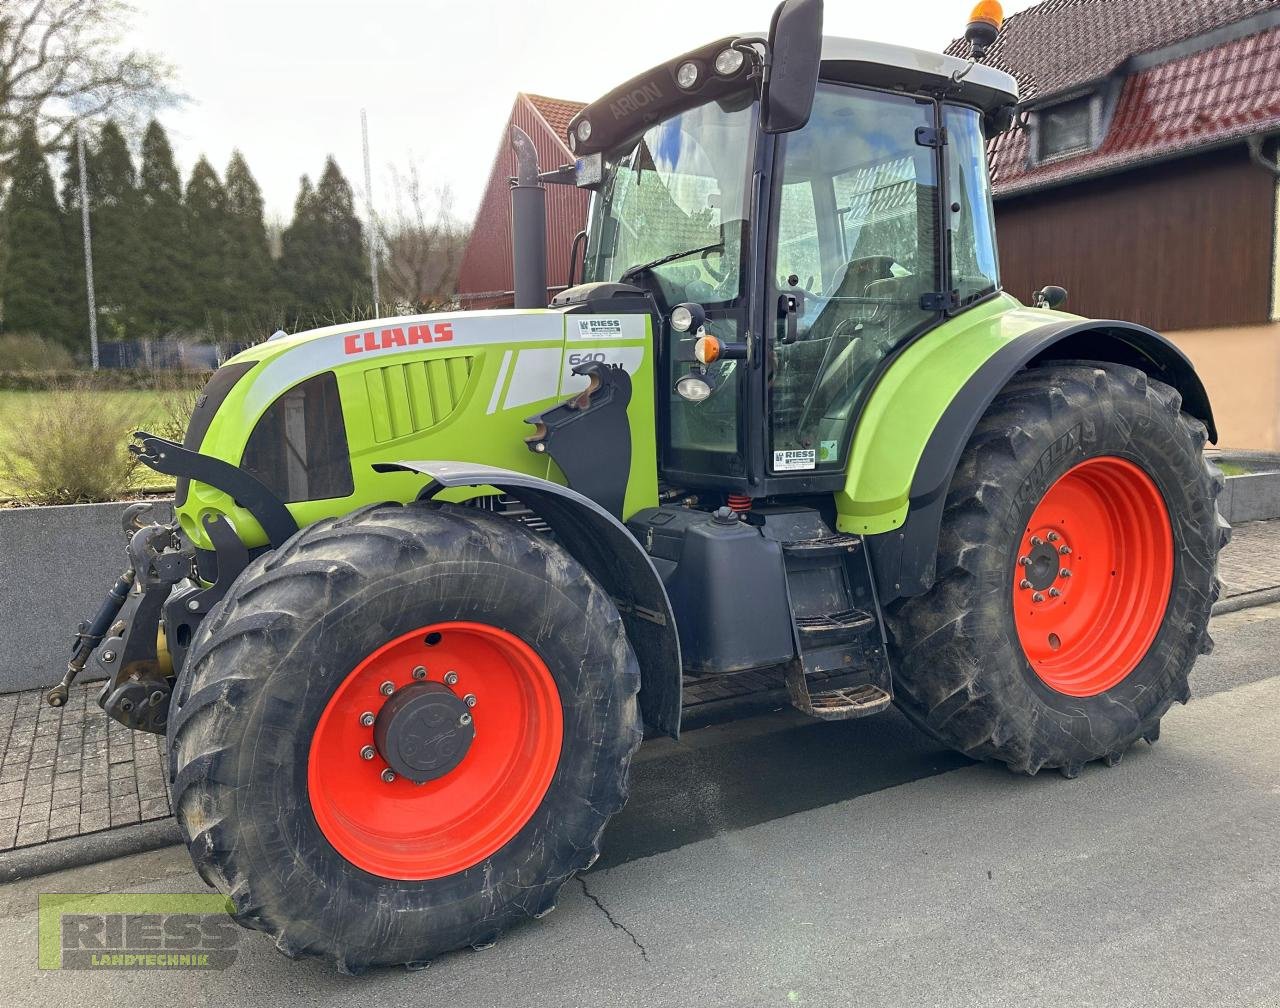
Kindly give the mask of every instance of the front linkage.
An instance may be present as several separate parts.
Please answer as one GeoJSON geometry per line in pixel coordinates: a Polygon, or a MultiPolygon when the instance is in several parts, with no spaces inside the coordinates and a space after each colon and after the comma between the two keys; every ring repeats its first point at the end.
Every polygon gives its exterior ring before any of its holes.
{"type": "MultiPolygon", "coordinates": [[[[195,551],[175,522],[143,524],[142,518],[154,505],[145,503],[131,505],[123,515],[129,565],[112,587],[94,618],[79,625],[64,678],[45,696],[50,706],[61,707],[67,702],[70,686],[92,658],[97,670],[107,677],[97,701],[108,715],[133,730],[165,734],[176,667],[180,669],[198,624],[249,562],[249,552],[224,517],[204,520],[218,558],[218,579],[211,584],[201,580],[195,551]]],[[[212,460],[166,440],[139,431],[140,444],[130,448],[144,464],[166,474],[209,481],[212,460]]],[[[269,507],[265,525],[278,534],[287,530],[269,507]]],[[[236,486],[254,500],[255,512],[264,508],[253,491],[266,488],[236,486]]]]}

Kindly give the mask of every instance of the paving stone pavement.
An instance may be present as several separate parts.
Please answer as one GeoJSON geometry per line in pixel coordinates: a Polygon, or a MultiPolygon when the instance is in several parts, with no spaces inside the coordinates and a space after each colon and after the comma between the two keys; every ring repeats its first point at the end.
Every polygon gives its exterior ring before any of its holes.
{"type": "Polygon", "coordinates": [[[1280,585],[1280,519],[1244,523],[1234,527],[1232,538],[1221,554],[1220,575],[1223,581],[1223,597],[1227,598],[1262,590],[1280,585]]]}
{"type": "Polygon", "coordinates": [[[171,813],[163,765],[164,740],[158,736],[133,732],[106,717],[96,704],[98,682],[73,686],[66,706],[57,710],[46,705],[42,689],[0,696],[0,736],[5,742],[0,770],[0,851],[167,817],[171,813]]]}
{"type": "MultiPolygon", "coordinates": [[[[0,767],[0,851],[32,846],[55,840],[163,818],[171,815],[164,766],[165,744],[162,737],[130,731],[104,715],[96,704],[98,682],[73,686],[66,706],[58,710],[45,705],[43,689],[0,695],[0,738],[5,742],[0,767]]],[[[1240,524],[1222,554],[1220,568],[1224,599],[1280,586],[1280,520],[1240,524]]],[[[698,689],[710,689],[717,684],[703,682],[698,689]]],[[[699,699],[694,689],[689,700],[699,699]]]]}

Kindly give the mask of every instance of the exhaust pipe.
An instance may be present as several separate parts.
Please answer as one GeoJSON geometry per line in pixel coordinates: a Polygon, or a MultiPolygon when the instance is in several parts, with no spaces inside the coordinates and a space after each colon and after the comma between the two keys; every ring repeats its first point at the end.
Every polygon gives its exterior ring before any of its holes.
{"type": "Polygon", "coordinates": [[[540,180],[536,150],[530,137],[517,126],[512,126],[511,143],[517,159],[517,175],[511,182],[512,259],[515,308],[545,308],[547,304],[547,284],[546,257],[547,253],[545,188],[540,180]]]}

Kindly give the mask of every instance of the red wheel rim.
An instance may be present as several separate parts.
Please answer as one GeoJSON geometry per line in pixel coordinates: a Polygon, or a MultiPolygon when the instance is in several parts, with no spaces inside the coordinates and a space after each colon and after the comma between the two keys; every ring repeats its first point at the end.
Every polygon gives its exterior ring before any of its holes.
{"type": "Polygon", "coordinates": [[[315,728],[309,756],[308,785],[311,808],[324,835],[343,857],[364,870],[386,878],[416,880],[437,878],[463,871],[495,853],[518,833],[541,803],[554,775],[562,745],[562,715],[558,690],[547,666],[530,646],[510,633],[482,623],[452,622],[429,625],[390,641],[365,658],[333,693],[315,728]],[[388,681],[399,691],[417,681],[444,683],[460,698],[476,697],[471,712],[474,739],[459,764],[439,778],[418,784],[401,776],[387,783],[382,774],[391,768],[379,752],[366,759],[361,751],[374,744],[374,728],[362,722],[364,713],[378,714],[387,699],[380,688],[388,681]]]}
{"type": "Polygon", "coordinates": [[[1171,523],[1164,500],[1152,479],[1140,467],[1120,457],[1100,456],[1079,463],[1060,477],[1045,494],[1029,520],[1015,559],[1012,596],[1017,636],[1032,669],[1046,685],[1061,693],[1078,697],[1093,697],[1116,686],[1134,670],[1148,651],[1164,619],[1172,583],[1174,560],[1171,523]]]}

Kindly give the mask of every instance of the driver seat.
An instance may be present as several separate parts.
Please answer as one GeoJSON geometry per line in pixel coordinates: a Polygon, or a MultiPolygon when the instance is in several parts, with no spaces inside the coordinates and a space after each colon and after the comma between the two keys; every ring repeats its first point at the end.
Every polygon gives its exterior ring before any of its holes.
{"type": "Polygon", "coordinates": [[[840,299],[867,296],[871,284],[892,278],[893,257],[887,256],[868,256],[855,259],[840,267],[838,278],[834,284],[829,299],[810,327],[807,336],[808,340],[820,340],[833,337],[839,327],[849,316],[856,307],[840,299]]]}

